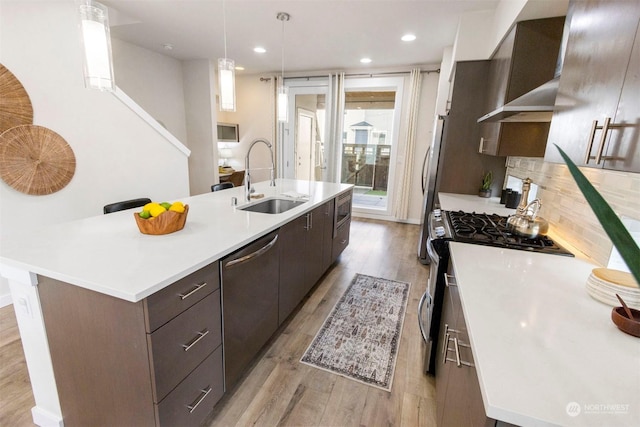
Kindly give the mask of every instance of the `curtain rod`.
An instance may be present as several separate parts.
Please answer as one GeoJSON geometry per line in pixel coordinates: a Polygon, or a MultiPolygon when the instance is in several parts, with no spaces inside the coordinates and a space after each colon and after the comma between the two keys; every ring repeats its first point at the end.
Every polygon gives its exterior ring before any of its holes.
{"type": "MultiPolygon", "coordinates": [[[[397,72],[368,73],[349,73],[345,74],[345,77],[370,77],[368,78],[377,77],[387,76],[394,75],[407,75],[411,73],[410,71],[399,71],[397,72]]],[[[328,73],[324,75],[305,76],[289,77],[284,77],[284,80],[299,79],[304,79],[323,78],[332,73],[328,73]]],[[[430,74],[431,73],[440,73],[441,69],[437,69],[433,70],[420,70],[421,74],[424,73],[430,74]]],[[[272,77],[260,77],[260,81],[270,81],[272,77]]]]}

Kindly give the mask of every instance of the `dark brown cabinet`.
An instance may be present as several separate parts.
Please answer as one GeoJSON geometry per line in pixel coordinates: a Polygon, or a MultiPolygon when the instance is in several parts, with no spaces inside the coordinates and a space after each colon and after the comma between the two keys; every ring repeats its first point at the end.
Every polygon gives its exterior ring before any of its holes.
{"type": "Polygon", "coordinates": [[[439,367],[436,371],[436,407],[437,425],[443,427],[488,426],[494,426],[496,422],[486,416],[468,333],[461,304],[454,273],[450,264],[447,276],[443,305],[441,335],[438,345],[439,367]]]}
{"type": "Polygon", "coordinates": [[[329,243],[333,240],[331,235],[333,223],[332,216],[329,212],[334,203],[333,200],[320,206],[285,225],[280,228],[281,244],[280,282],[279,287],[279,324],[283,322],[295,308],[320,278],[333,261],[329,262],[330,258],[326,253],[332,249],[329,243]]]}
{"type": "MultiPolygon", "coordinates": [[[[519,22],[509,33],[491,58],[487,83],[486,113],[491,112],[549,81],[554,77],[562,36],[564,17],[519,22]]],[[[480,125],[481,136],[478,151],[483,154],[502,156],[516,156],[543,157],[550,123],[534,122],[484,121],[480,125]]]]}
{"type": "Polygon", "coordinates": [[[640,172],[640,96],[640,2],[623,0],[585,0],[571,2],[569,8],[569,33],[560,82],[545,155],[545,161],[564,163],[553,143],[559,145],[577,165],[634,172],[640,172]]]}
{"type": "Polygon", "coordinates": [[[451,98],[451,108],[448,115],[445,119],[439,158],[439,166],[432,165],[437,171],[438,177],[436,181],[435,193],[442,192],[469,194],[477,194],[480,186],[483,174],[490,170],[493,172],[493,195],[499,194],[505,175],[505,157],[483,155],[478,152],[478,142],[480,138],[480,127],[477,123],[477,118],[485,112],[485,102],[487,89],[484,83],[487,81],[490,61],[466,61],[456,63],[455,76],[451,98]],[[460,173],[463,168],[465,173],[460,173]]]}
{"type": "Polygon", "coordinates": [[[222,342],[218,262],[214,262],[138,303],[133,303],[45,277],[39,277],[39,292],[60,403],[66,425],[134,425],[139,426],[200,425],[223,394],[222,342]]]}

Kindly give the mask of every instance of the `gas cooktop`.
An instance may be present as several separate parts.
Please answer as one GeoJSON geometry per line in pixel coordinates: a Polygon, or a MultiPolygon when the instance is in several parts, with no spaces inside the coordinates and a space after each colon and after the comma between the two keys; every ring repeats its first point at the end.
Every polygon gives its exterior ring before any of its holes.
{"type": "Polygon", "coordinates": [[[458,242],[480,244],[491,246],[569,256],[574,255],[546,236],[541,236],[532,239],[513,234],[506,228],[507,218],[496,214],[470,213],[459,211],[446,212],[453,240],[458,242]]]}

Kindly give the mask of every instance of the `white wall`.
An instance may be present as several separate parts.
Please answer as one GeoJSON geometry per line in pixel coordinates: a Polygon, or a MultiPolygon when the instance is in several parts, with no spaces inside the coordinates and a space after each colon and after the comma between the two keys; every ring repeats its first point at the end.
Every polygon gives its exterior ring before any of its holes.
{"type": "Polygon", "coordinates": [[[115,78],[118,86],[124,91],[179,140],[188,146],[185,116],[185,101],[183,87],[183,75],[182,62],[176,59],[146,49],[112,37],[112,46],[115,78]]]}
{"type": "Polygon", "coordinates": [[[214,148],[217,138],[216,118],[217,114],[215,103],[215,67],[212,61],[206,60],[183,61],[185,103],[186,111],[187,138],[189,142],[189,147],[192,151],[189,161],[189,173],[190,191],[192,195],[207,193],[211,191],[211,185],[218,181],[217,152],[214,148]]]}
{"type": "MultiPolygon", "coordinates": [[[[0,62],[15,74],[29,94],[34,110],[34,124],[47,127],[61,135],[70,145],[76,155],[76,170],[72,181],[60,191],[46,196],[32,196],[20,193],[0,181],[0,239],[42,226],[89,216],[102,214],[102,207],[107,203],[144,196],[157,200],[173,200],[188,196],[189,192],[187,157],[111,94],[85,89],[83,84],[81,54],[78,37],[75,4],[73,0],[57,2],[2,1],[0,19],[0,62]]],[[[0,285],[0,303],[6,302],[7,284],[3,281],[0,285]]],[[[0,249],[4,252],[11,249],[3,245],[0,249]]]]}
{"type": "Polygon", "coordinates": [[[453,49],[453,60],[448,71],[450,76],[456,61],[484,60],[490,58],[501,42],[515,23],[520,21],[560,16],[566,14],[569,0],[501,0],[495,10],[474,11],[464,14],[460,20],[453,49]]]}
{"type": "MultiPolygon", "coordinates": [[[[218,112],[218,121],[228,123],[239,123],[240,143],[218,144],[232,150],[233,158],[227,163],[236,170],[245,170],[244,162],[247,151],[252,141],[258,138],[265,138],[275,145],[275,141],[274,103],[272,93],[272,82],[260,81],[260,75],[242,75],[236,72],[236,112],[218,112]]],[[[251,172],[253,182],[269,180],[269,174],[270,160],[269,150],[262,144],[257,144],[252,151],[250,161],[251,169],[263,169],[251,172]]]]}

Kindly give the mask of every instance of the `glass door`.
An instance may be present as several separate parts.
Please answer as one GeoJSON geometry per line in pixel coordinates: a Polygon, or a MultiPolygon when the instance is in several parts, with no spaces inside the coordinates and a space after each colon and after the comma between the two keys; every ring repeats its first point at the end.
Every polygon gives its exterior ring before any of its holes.
{"type": "Polygon", "coordinates": [[[402,88],[403,78],[383,78],[346,79],[343,128],[341,146],[340,182],[354,184],[353,209],[361,212],[377,214],[390,214],[393,191],[394,162],[398,136],[402,88]]]}
{"type": "Polygon", "coordinates": [[[327,111],[326,109],[328,93],[328,78],[310,81],[286,81],[289,89],[289,122],[284,124],[282,128],[282,146],[280,152],[280,163],[283,177],[287,178],[314,181],[330,181],[327,171],[327,155],[328,146],[326,137],[328,133],[327,111]]]}

